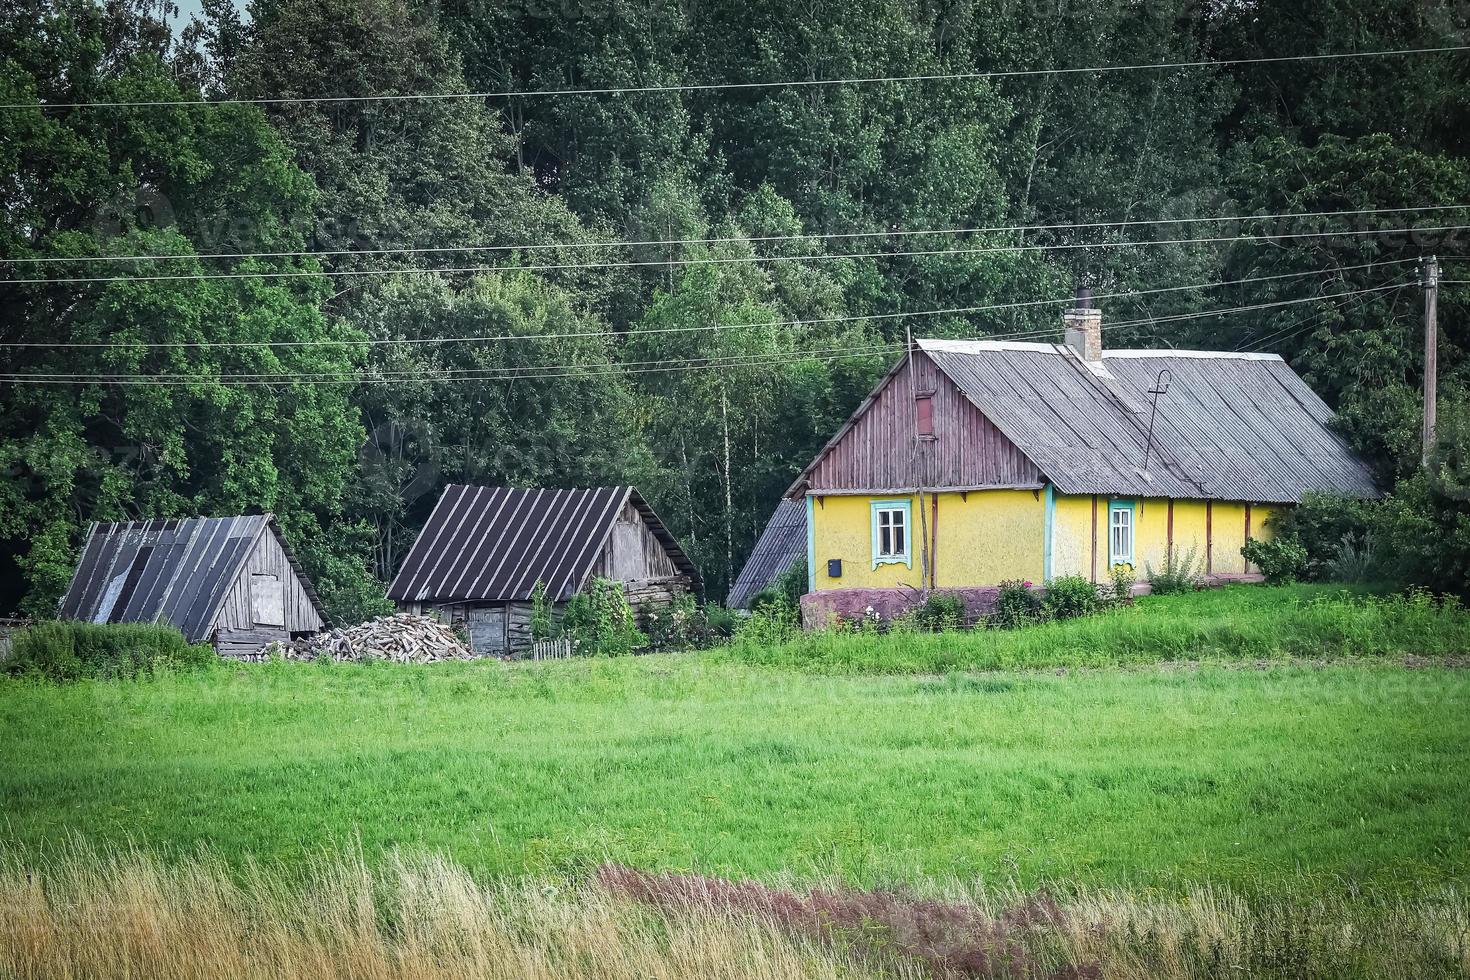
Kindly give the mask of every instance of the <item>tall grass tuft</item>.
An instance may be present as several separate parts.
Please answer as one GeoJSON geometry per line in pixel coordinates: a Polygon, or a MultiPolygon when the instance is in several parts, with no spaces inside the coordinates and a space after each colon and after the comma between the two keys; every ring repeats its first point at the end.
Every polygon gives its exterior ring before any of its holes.
{"type": "Polygon", "coordinates": [[[0,976],[29,980],[64,978],[191,980],[256,980],[284,977],[366,980],[447,980],[451,978],[781,980],[801,978],[1041,977],[1170,980],[1203,977],[1290,977],[1299,980],[1436,980],[1470,973],[1470,901],[1451,888],[1411,898],[1354,896],[1253,898],[1204,885],[1176,894],[1076,890],[1056,900],[1031,898],[1013,890],[931,886],[928,896],[850,891],[836,885],[808,890],[607,866],[592,880],[482,882],[443,858],[392,855],[374,866],[351,854],[319,857],[303,866],[229,865],[205,853],[166,859],[139,850],[99,851],[77,844],[38,860],[0,849],[0,976]]]}

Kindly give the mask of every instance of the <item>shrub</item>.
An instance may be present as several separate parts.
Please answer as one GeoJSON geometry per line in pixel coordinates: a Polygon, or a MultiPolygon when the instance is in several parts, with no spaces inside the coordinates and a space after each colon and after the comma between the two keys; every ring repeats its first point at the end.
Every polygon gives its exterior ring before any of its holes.
{"type": "Polygon", "coordinates": [[[741,618],[733,611],[722,606],[711,604],[707,604],[703,607],[707,625],[712,641],[727,639],[733,636],[741,618]]]}
{"type": "Polygon", "coordinates": [[[799,610],[783,602],[777,601],[754,608],[751,615],[739,622],[734,629],[733,638],[736,645],[767,649],[783,645],[796,639],[802,635],[799,610]]]}
{"type": "Polygon", "coordinates": [[[1103,598],[1103,602],[1108,606],[1131,605],[1133,601],[1132,592],[1137,580],[1134,568],[1131,564],[1124,564],[1120,563],[1112,566],[1109,571],[1109,581],[1106,594],[1103,598]]]}
{"type": "Polygon", "coordinates": [[[72,681],[87,678],[109,679],[133,677],[160,669],[199,669],[217,663],[219,658],[209,646],[189,644],[182,633],[172,627],[154,624],[98,624],[64,621],[42,623],[16,632],[12,638],[12,654],[0,665],[9,674],[41,676],[54,681],[72,681]]]}
{"type": "Polygon", "coordinates": [[[1308,565],[1308,552],[1296,539],[1280,537],[1269,541],[1252,538],[1247,541],[1240,551],[1247,561],[1256,565],[1268,584],[1279,585],[1296,581],[1306,573],[1308,565]]]}
{"type": "Polygon", "coordinates": [[[957,595],[950,593],[936,593],[929,595],[925,602],[913,610],[907,621],[915,630],[934,632],[958,629],[963,625],[965,618],[965,609],[963,600],[957,595]]]}
{"type": "Polygon", "coordinates": [[[1175,547],[1171,545],[1167,552],[1163,568],[1156,571],[1150,564],[1146,563],[1146,576],[1151,588],[1151,594],[1164,595],[1197,591],[1204,584],[1199,571],[1197,546],[1191,545],[1190,550],[1181,557],[1175,547]]]}
{"type": "Polygon", "coordinates": [[[585,590],[568,601],[562,620],[563,633],[571,638],[575,650],[580,653],[612,656],[629,654],[647,645],[649,639],[636,625],[622,582],[596,577],[585,590]]]}
{"type": "Polygon", "coordinates": [[[554,604],[550,600],[547,587],[544,582],[538,579],[531,594],[531,614],[530,623],[533,641],[540,641],[552,638],[555,632],[554,604]]]}
{"type": "Polygon", "coordinates": [[[711,607],[700,608],[691,594],[681,593],[669,607],[650,614],[648,625],[649,648],[657,652],[707,648],[712,644],[716,635],[712,628],[707,614],[711,607]]]}
{"type": "Polygon", "coordinates": [[[1042,606],[1045,618],[1056,619],[1071,619],[1096,612],[1101,604],[1101,597],[1096,584],[1081,576],[1074,575],[1055,578],[1047,586],[1042,606]]]}
{"type": "Polygon", "coordinates": [[[1279,511],[1267,521],[1277,539],[1294,540],[1304,548],[1307,554],[1306,576],[1314,580],[1333,578],[1330,564],[1337,558],[1344,536],[1362,540],[1379,516],[1379,507],[1375,503],[1327,494],[1307,493],[1298,505],[1279,511]]]}
{"type": "Polygon", "coordinates": [[[1372,531],[1365,531],[1359,540],[1352,534],[1344,534],[1334,555],[1323,564],[1323,575],[1332,581],[1353,584],[1364,584],[1374,580],[1380,575],[1372,531]]]}
{"type": "Polygon", "coordinates": [[[1042,621],[1043,609],[1040,599],[1031,587],[1031,583],[1018,580],[1008,580],[1000,583],[996,609],[990,620],[992,625],[1001,628],[1015,628],[1042,621]]]}
{"type": "Polygon", "coordinates": [[[750,607],[753,611],[774,603],[783,604],[794,609],[799,609],[800,599],[807,591],[808,577],[807,560],[803,557],[795,560],[791,566],[774,580],[771,584],[751,598],[750,607]]]}

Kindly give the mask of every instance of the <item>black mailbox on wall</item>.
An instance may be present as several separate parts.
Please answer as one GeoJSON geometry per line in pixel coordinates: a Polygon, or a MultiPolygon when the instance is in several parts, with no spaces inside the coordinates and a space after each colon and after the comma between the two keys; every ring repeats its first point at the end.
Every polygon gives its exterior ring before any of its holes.
{"type": "Polygon", "coordinates": [[[827,563],[827,574],[829,578],[841,578],[842,574],[842,559],[829,559],[827,563]]]}

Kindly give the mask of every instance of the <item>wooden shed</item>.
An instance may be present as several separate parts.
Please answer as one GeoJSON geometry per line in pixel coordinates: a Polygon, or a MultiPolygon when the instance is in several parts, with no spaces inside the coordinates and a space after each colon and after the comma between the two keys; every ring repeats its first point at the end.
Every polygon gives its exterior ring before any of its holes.
{"type": "Polygon", "coordinates": [[[225,657],[256,654],[271,642],[320,631],[328,622],[312,584],[288,548],[272,515],[214,518],[166,519],[92,525],[75,574],[59,607],[60,618],[102,623],[163,623],[175,626],[192,642],[209,642],[225,657]]]}
{"type": "Polygon", "coordinates": [[[476,652],[487,655],[522,654],[531,647],[531,596],[540,582],[557,610],[597,577],[621,581],[636,615],[641,619],[685,592],[702,593],[701,575],[666,526],[635,488],[523,489],[452,485],[447,487],[388,590],[388,595],[403,612],[437,613],[453,625],[464,625],[476,652]]]}

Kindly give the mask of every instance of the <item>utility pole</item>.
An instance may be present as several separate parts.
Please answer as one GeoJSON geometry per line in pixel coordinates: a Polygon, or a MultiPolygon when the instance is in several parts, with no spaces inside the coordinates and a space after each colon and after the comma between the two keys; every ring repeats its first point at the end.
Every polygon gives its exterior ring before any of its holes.
{"type": "Polygon", "coordinates": [[[1437,302],[1439,279],[1439,268],[1436,256],[1430,256],[1423,263],[1423,284],[1425,291],[1425,303],[1424,326],[1425,330],[1424,399],[1422,442],[1422,462],[1427,466],[1435,441],[1437,394],[1437,302]]]}
{"type": "MultiPolygon", "coordinates": [[[[908,373],[910,382],[910,395],[915,431],[911,454],[911,466],[916,482],[915,493],[917,500],[921,535],[920,578],[920,595],[926,602],[929,596],[929,583],[932,572],[928,522],[925,507],[925,485],[927,481],[927,455],[924,451],[918,429],[918,405],[917,366],[911,326],[905,324],[905,341],[908,373]]],[[[909,537],[910,548],[912,527],[905,527],[904,534],[909,537]]]]}

